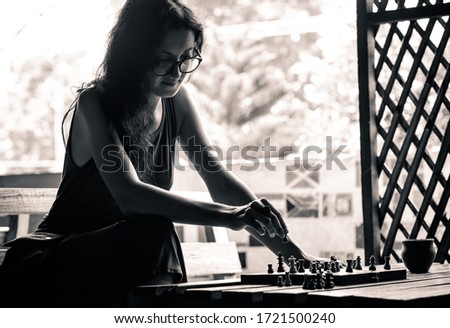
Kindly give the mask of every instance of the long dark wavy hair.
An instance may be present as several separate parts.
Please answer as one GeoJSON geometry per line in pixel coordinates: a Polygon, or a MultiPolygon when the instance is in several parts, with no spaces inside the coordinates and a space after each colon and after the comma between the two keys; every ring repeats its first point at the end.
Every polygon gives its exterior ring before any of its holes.
{"type": "MultiPolygon", "coordinates": [[[[78,89],[78,94],[89,88],[95,88],[99,94],[103,109],[112,122],[122,140],[124,136],[130,137],[133,144],[144,145],[151,137],[148,129],[154,122],[153,112],[144,109],[148,103],[149,86],[147,76],[155,62],[155,55],[168,31],[174,29],[186,28],[194,32],[196,50],[200,52],[202,48],[204,40],[203,26],[191,10],[179,0],[127,0],[118,15],[117,21],[108,36],[108,43],[104,59],[97,71],[95,79],[78,89]]],[[[131,160],[135,166],[139,165],[129,152],[131,160]]],[[[128,148],[124,145],[127,152],[128,148]]]]}

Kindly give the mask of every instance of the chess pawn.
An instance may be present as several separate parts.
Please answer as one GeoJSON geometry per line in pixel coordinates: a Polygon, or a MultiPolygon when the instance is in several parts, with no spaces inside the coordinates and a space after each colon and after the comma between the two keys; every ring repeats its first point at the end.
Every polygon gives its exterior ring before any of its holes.
{"type": "Polygon", "coordinates": [[[315,273],[313,274],[317,273],[317,263],[314,261],[310,263],[310,273],[315,273]]]}
{"type": "Polygon", "coordinates": [[[376,271],[375,261],[375,257],[376,256],[372,255],[369,260],[369,265],[370,263],[368,270],[375,271],[376,271]]]}
{"type": "Polygon", "coordinates": [[[391,269],[390,260],[390,256],[386,256],[384,257],[385,263],[383,268],[386,270],[390,270],[391,269]]]}
{"type": "Polygon", "coordinates": [[[326,261],[324,263],[324,270],[325,272],[330,270],[330,263],[326,261]]]}
{"type": "Polygon", "coordinates": [[[292,282],[290,276],[290,272],[288,271],[286,271],[285,274],[284,286],[292,286],[292,282]]]}
{"type": "Polygon", "coordinates": [[[324,289],[330,289],[334,287],[334,283],[333,274],[331,272],[327,272],[325,275],[325,278],[324,289]]]}
{"type": "Polygon", "coordinates": [[[277,286],[280,287],[284,287],[284,283],[283,278],[282,276],[278,276],[277,281],[277,286]]]}
{"type": "Polygon", "coordinates": [[[358,255],[355,262],[355,266],[354,269],[357,270],[361,270],[363,269],[361,263],[361,257],[359,256],[358,255]]]}
{"type": "Polygon", "coordinates": [[[337,260],[333,263],[335,263],[335,272],[340,272],[340,265],[338,261],[337,260]]]}
{"type": "Polygon", "coordinates": [[[309,280],[308,288],[309,290],[313,290],[316,289],[316,284],[317,282],[315,276],[311,276],[309,280]]]}
{"type": "Polygon", "coordinates": [[[334,273],[334,272],[338,272],[336,271],[336,267],[337,263],[334,261],[333,260],[330,264],[330,271],[334,273]]]}
{"type": "Polygon", "coordinates": [[[309,279],[308,274],[304,274],[303,287],[302,285],[303,289],[307,289],[309,283],[309,279]]]}
{"type": "Polygon", "coordinates": [[[298,262],[297,271],[301,273],[304,273],[305,272],[304,263],[304,259],[299,259],[298,262]]]}
{"type": "Polygon", "coordinates": [[[290,268],[289,272],[292,273],[296,273],[298,272],[296,267],[295,262],[296,259],[293,257],[292,256],[289,260],[289,264],[290,268]]]}
{"type": "Polygon", "coordinates": [[[346,272],[351,273],[353,272],[353,261],[352,259],[348,259],[347,262],[346,272]]]}
{"type": "Polygon", "coordinates": [[[268,268],[267,273],[269,274],[273,274],[274,273],[273,266],[272,264],[268,264],[268,268]]]}
{"type": "Polygon", "coordinates": [[[308,290],[314,290],[316,287],[315,278],[316,277],[305,274],[304,277],[303,289],[308,290]]]}
{"type": "Polygon", "coordinates": [[[322,274],[318,272],[316,275],[316,289],[323,289],[324,287],[324,283],[325,285],[324,280],[322,274]]]}
{"type": "Polygon", "coordinates": [[[323,266],[321,262],[319,261],[317,262],[316,263],[316,273],[323,272],[323,266]]]}

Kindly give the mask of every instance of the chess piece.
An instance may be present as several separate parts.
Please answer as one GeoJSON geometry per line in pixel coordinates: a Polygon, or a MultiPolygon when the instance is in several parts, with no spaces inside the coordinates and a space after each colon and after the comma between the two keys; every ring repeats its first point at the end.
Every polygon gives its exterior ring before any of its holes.
{"type": "Polygon", "coordinates": [[[273,266],[271,263],[269,265],[268,263],[268,268],[267,273],[269,274],[273,274],[274,273],[273,266]]]}
{"type": "Polygon", "coordinates": [[[351,273],[353,272],[353,261],[352,259],[348,259],[347,262],[346,272],[351,273]]]}
{"type": "Polygon", "coordinates": [[[330,263],[326,261],[324,263],[324,270],[325,272],[330,270],[330,263]]]}
{"type": "Polygon", "coordinates": [[[289,265],[290,267],[289,272],[292,273],[296,273],[298,272],[296,266],[295,261],[296,263],[296,261],[295,257],[291,256],[289,259],[289,265]]]}
{"type": "Polygon", "coordinates": [[[309,283],[309,279],[308,274],[304,274],[303,286],[302,287],[303,289],[307,289],[309,283]]]}
{"type": "Polygon", "coordinates": [[[317,263],[314,261],[310,263],[310,273],[315,273],[313,274],[317,273],[317,263]]]}
{"type": "Polygon", "coordinates": [[[305,272],[304,263],[304,259],[299,259],[298,261],[297,272],[301,273],[305,272]]]}
{"type": "Polygon", "coordinates": [[[284,281],[282,276],[278,276],[277,281],[277,286],[280,287],[284,287],[284,281]]]}
{"type": "Polygon", "coordinates": [[[284,286],[292,286],[292,282],[290,276],[290,272],[288,271],[286,271],[285,274],[284,286]]]}
{"type": "Polygon", "coordinates": [[[340,265],[338,261],[336,259],[335,264],[335,272],[340,272],[340,265]]]}
{"type": "Polygon", "coordinates": [[[333,274],[331,272],[327,272],[325,275],[324,289],[330,289],[334,287],[334,283],[333,274]]]}
{"type": "Polygon", "coordinates": [[[385,256],[384,259],[385,261],[383,269],[384,267],[384,270],[391,270],[390,260],[390,256],[385,256]]]}
{"type": "Polygon", "coordinates": [[[317,261],[316,264],[316,272],[318,272],[322,273],[323,271],[323,266],[321,262],[319,261],[317,261]]]}
{"type": "Polygon", "coordinates": [[[277,272],[280,273],[285,272],[284,265],[284,258],[281,252],[278,252],[278,265],[277,272]]]}
{"type": "Polygon", "coordinates": [[[336,267],[337,263],[334,261],[333,260],[330,264],[330,271],[334,273],[334,272],[338,272],[336,271],[336,267]]]}
{"type": "Polygon", "coordinates": [[[310,290],[314,290],[316,287],[315,277],[307,274],[305,274],[304,277],[303,289],[310,290]]]}
{"type": "Polygon", "coordinates": [[[369,266],[368,270],[372,271],[376,271],[375,260],[375,256],[373,255],[371,256],[370,257],[369,262],[369,266]]]}
{"type": "Polygon", "coordinates": [[[359,256],[358,255],[355,261],[355,265],[354,269],[357,270],[361,270],[363,269],[361,263],[361,257],[359,256]]]}
{"type": "Polygon", "coordinates": [[[316,275],[316,289],[323,289],[325,284],[322,274],[318,272],[316,275]]]}

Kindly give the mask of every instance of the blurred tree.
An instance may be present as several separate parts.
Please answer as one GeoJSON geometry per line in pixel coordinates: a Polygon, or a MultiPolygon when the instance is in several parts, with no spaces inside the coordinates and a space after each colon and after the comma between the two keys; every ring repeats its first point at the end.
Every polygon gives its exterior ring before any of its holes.
{"type": "Polygon", "coordinates": [[[69,87],[76,75],[71,66],[83,54],[58,54],[53,57],[36,57],[30,58],[16,66],[11,65],[10,79],[7,83],[5,93],[5,104],[0,105],[0,115],[6,119],[0,121],[0,129],[2,133],[2,142],[0,148],[0,159],[5,160],[56,160],[56,140],[61,138],[59,132],[60,120],[64,112],[69,106],[73,96],[69,87]]]}
{"type": "MultiPolygon", "coordinates": [[[[203,6],[200,10],[206,17],[209,10],[217,21],[208,21],[207,31],[212,31],[208,35],[204,53],[205,60],[192,79],[192,84],[198,89],[202,109],[208,117],[208,122],[218,122],[208,126],[215,142],[222,147],[253,145],[260,146],[270,136],[271,144],[279,150],[286,146],[292,146],[293,151],[311,144],[322,146],[326,135],[334,136],[336,144],[348,144],[350,139],[355,139],[357,116],[356,46],[354,22],[351,18],[342,27],[325,26],[329,22],[322,18],[325,1],[312,2],[299,0],[286,2],[278,1],[260,1],[258,5],[250,5],[250,1],[207,2],[213,7],[203,6]],[[297,31],[285,31],[280,35],[278,31],[268,32],[264,38],[249,38],[252,31],[252,21],[262,21],[261,15],[268,19],[276,19],[271,26],[275,29],[285,21],[296,19],[301,30],[302,20],[315,19],[316,30],[297,31]],[[337,38],[331,33],[336,29],[349,34],[337,38]],[[230,15],[230,2],[241,7],[232,10],[236,15],[230,15]],[[241,23],[243,18],[244,23],[230,29],[228,24],[241,23]],[[228,29],[231,33],[223,33],[228,29]]],[[[336,10],[337,4],[328,9],[336,10]]]]}

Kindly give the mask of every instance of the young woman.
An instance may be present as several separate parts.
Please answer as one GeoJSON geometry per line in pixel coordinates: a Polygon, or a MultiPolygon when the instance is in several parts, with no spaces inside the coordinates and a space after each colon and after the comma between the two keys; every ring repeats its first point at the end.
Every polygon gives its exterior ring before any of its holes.
{"type": "Polygon", "coordinates": [[[246,186],[224,167],[216,156],[189,94],[183,85],[193,71],[200,66],[203,41],[203,27],[188,8],[177,0],[128,0],[121,11],[116,24],[109,35],[109,43],[104,60],[95,80],[81,88],[70,111],[72,115],[62,179],[56,200],[36,232],[10,242],[2,273],[3,292],[10,306],[108,306],[125,297],[135,285],[143,283],[176,283],[187,280],[179,241],[174,229],[173,222],[225,227],[235,230],[245,229],[275,253],[280,252],[309,260],[314,258],[304,253],[292,239],[287,238],[288,230],[280,213],[265,199],[258,199],[246,186]],[[202,202],[184,198],[170,192],[173,175],[175,141],[180,144],[204,181],[214,202],[202,202]]]}

